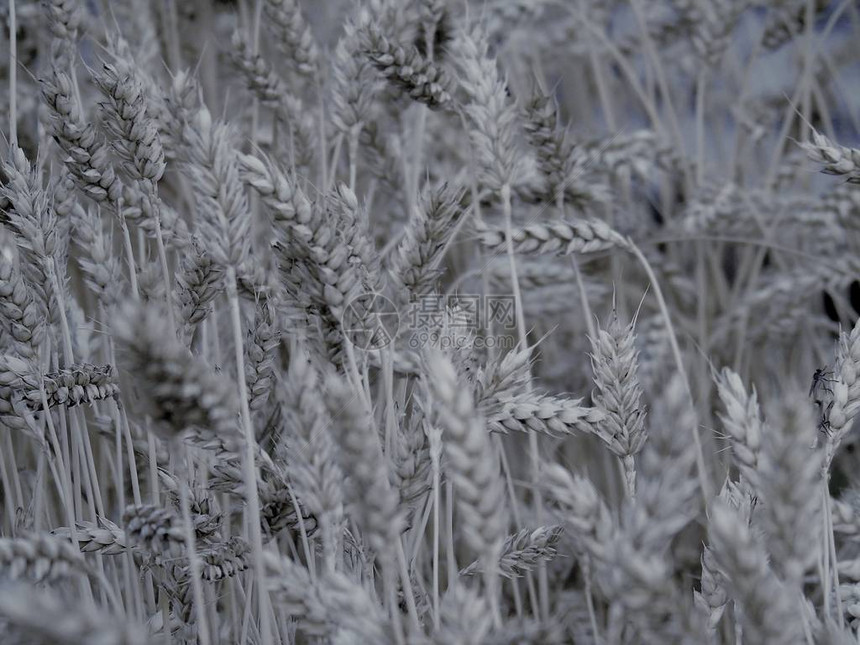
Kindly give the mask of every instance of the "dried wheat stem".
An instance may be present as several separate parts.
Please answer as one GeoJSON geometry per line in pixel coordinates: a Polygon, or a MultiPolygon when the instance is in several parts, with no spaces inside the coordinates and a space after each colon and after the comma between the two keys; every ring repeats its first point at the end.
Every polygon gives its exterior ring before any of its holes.
{"type": "Polygon", "coordinates": [[[167,29],[169,30],[169,36],[166,40],[168,44],[168,57],[169,67],[174,73],[179,72],[182,68],[182,61],[181,46],[182,40],[179,35],[179,19],[177,11],[177,0],[164,0],[164,5],[166,12],[167,29]]]}
{"type": "Polygon", "coordinates": [[[74,363],[74,359],[71,338],[71,334],[66,312],[67,310],[64,296],[64,292],[60,284],[55,266],[55,262],[53,258],[46,259],[47,268],[47,272],[51,281],[51,285],[58,301],[58,307],[62,337],[63,353],[66,368],[71,368],[74,363]]]}
{"type": "Polygon", "coordinates": [[[327,426],[329,421],[319,394],[319,382],[317,372],[302,344],[297,344],[290,349],[291,359],[284,390],[286,395],[278,404],[283,405],[284,420],[295,429],[283,440],[283,453],[292,490],[296,491],[302,502],[321,523],[324,561],[328,570],[336,570],[336,550],[342,532],[344,475],[336,458],[336,446],[327,426]]]}
{"type": "MultiPolygon", "coordinates": [[[[692,402],[693,398],[692,392],[677,340],[662,291],[653,270],[645,257],[632,240],[628,240],[628,248],[638,260],[647,274],[655,293],[661,313],[666,323],[666,328],[672,350],[679,373],[683,381],[687,394],[692,402]]],[[[698,427],[698,419],[692,426],[693,439],[696,450],[696,458],[697,472],[701,489],[705,504],[709,503],[712,491],[707,470],[705,463],[704,454],[698,427]]]]}
{"type": "MultiPolygon", "coordinates": [[[[510,184],[506,183],[501,187],[501,194],[506,234],[506,250],[510,266],[511,279],[520,349],[527,351],[528,345],[522,301],[522,295],[520,290],[513,244],[511,194],[510,184]]],[[[536,432],[532,432],[528,434],[532,484],[535,486],[533,491],[537,513],[537,522],[542,525],[544,518],[543,496],[539,485],[540,451],[536,432]]],[[[548,619],[549,613],[549,592],[547,572],[544,563],[539,563],[538,568],[538,578],[541,612],[544,619],[548,619]]],[[[526,392],[531,391],[531,380],[529,375],[526,381],[526,392]]]]}
{"type": "MultiPolygon", "coordinates": [[[[631,4],[638,28],[642,31],[642,41],[646,56],[652,61],[657,82],[669,119],[669,125],[678,150],[683,150],[683,137],[665,71],[647,26],[644,9],[640,0],[631,0],[631,4]]],[[[689,189],[692,185],[693,181],[691,169],[692,161],[683,167],[684,182],[689,189]]]]}
{"type": "MultiPolygon", "coordinates": [[[[192,465],[191,456],[186,446],[181,446],[178,440],[173,439],[175,454],[184,456],[186,476],[180,478],[180,503],[186,552],[189,560],[189,574],[191,581],[194,604],[194,609],[197,618],[196,625],[198,632],[198,638],[201,645],[207,645],[211,642],[209,624],[203,592],[201,578],[201,566],[200,557],[197,550],[195,533],[190,513],[188,483],[191,478],[192,465]]],[[[172,323],[170,328],[175,328],[172,323]]]]}
{"type": "MultiPolygon", "coordinates": [[[[16,522],[15,513],[14,509],[18,507],[18,503],[14,496],[14,488],[10,478],[4,455],[0,455],[0,481],[2,481],[6,503],[6,510],[8,523],[10,527],[14,527],[16,522]]],[[[3,429],[4,434],[11,430],[3,429]]]]}
{"type": "Polygon", "coordinates": [[[594,606],[594,598],[592,586],[592,573],[589,556],[585,556],[583,565],[585,582],[585,592],[588,616],[593,635],[597,643],[602,643],[594,606]]]}
{"type": "Polygon", "coordinates": [[[268,593],[265,577],[259,494],[257,487],[258,472],[255,463],[255,450],[256,441],[247,396],[243,344],[243,332],[240,314],[237,283],[235,269],[231,264],[227,266],[227,292],[233,331],[241,418],[245,441],[245,449],[243,458],[244,484],[250,527],[251,542],[258,594],[258,618],[260,622],[261,638],[264,643],[271,642],[272,632],[268,593]]]}
{"type": "MultiPolygon", "coordinates": [[[[824,511],[823,515],[824,523],[824,536],[825,544],[824,553],[825,569],[828,569],[830,560],[834,563],[832,579],[834,586],[838,624],[841,628],[844,624],[842,601],[839,591],[840,587],[839,578],[838,564],[833,527],[831,500],[827,477],[821,477],[821,485],[824,511]]],[[[825,599],[829,598],[830,575],[826,570],[821,584],[825,590],[825,599]]],[[[829,615],[829,606],[825,606],[825,613],[829,615]]]]}
{"type": "MultiPolygon", "coordinates": [[[[59,460],[59,467],[64,476],[62,482],[64,490],[65,501],[64,508],[66,515],[66,520],[69,524],[71,537],[73,542],[77,543],[75,520],[75,512],[72,494],[73,488],[69,458],[69,453],[67,439],[64,434],[63,446],[61,448],[58,441],[52,415],[48,414],[45,417],[47,422],[49,438],[57,459],[59,460]]],[[[47,406],[47,397],[43,387],[40,392],[43,405],[47,406]]]]}
{"type": "Polygon", "coordinates": [[[171,329],[177,332],[176,320],[171,296],[172,288],[168,263],[161,225],[161,219],[160,210],[157,205],[158,201],[157,189],[153,183],[151,186],[151,198],[154,203],[155,216],[153,217],[155,229],[157,251],[161,268],[162,276],[165,288],[165,303],[171,329]]]}
{"type": "MultiPolygon", "coordinates": [[[[54,258],[49,257],[45,259],[46,271],[57,300],[59,313],[63,347],[63,352],[67,367],[71,368],[74,363],[70,329],[66,313],[65,293],[61,287],[57,272],[54,258]]],[[[104,504],[99,487],[91,443],[85,427],[82,432],[79,421],[80,417],[75,411],[70,414],[70,421],[73,435],[78,443],[82,445],[91,483],[95,493],[95,503],[100,514],[104,515],[104,504]]]]}
{"type": "Polygon", "coordinates": [[[134,255],[132,243],[128,226],[127,220],[122,210],[122,198],[116,201],[117,214],[120,225],[126,257],[128,262],[129,276],[133,298],[139,299],[139,290],[136,265],[134,255]]]}
{"type": "Polygon", "coordinates": [[[581,304],[583,308],[583,314],[586,318],[586,325],[589,336],[593,336],[596,332],[595,326],[590,304],[588,298],[588,293],[581,272],[576,254],[571,254],[571,265],[573,269],[581,304]]]}
{"type": "Polygon", "coordinates": [[[405,597],[412,630],[421,631],[421,625],[418,614],[414,591],[413,591],[409,573],[409,567],[406,558],[402,540],[398,538],[395,543],[395,547],[397,559],[403,591],[405,597]]]}
{"type": "Polygon", "coordinates": [[[16,0],[9,0],[9,50],[10,54],[9,65],[9,144],[13,148],[17,147],[18,140],[17,135],[17,25],[16,0]]]}
{"type": "Polygon", "coordinates": [[[435,427],[428,427],[427,432],[430,448],[432,475],[433,534],[432,564],[433,612],[433,619],[434,629],[438,630],[440,625],[439,604],[439,589],[440,575],[439,571],[440,559],[441,497],[440,493],[441,487],[441,471],[442,435],[441,430],[435,427]]]}

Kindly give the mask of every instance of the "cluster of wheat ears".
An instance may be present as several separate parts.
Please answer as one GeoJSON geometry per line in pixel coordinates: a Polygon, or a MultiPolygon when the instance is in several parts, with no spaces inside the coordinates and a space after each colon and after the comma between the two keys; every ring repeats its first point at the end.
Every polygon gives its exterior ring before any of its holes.
{"type": "Polygon", "coordinates": [[[858,82],[860,6],[852,0],[306,0],[11,0],[4,4],[0,82],[0,642],[6,644],[273,643],[460,644],[842,644],[860,640],[860,484],[851,428],[860,407],[860,325],[855,326],[860,257],[860,177],[858,82]]]}

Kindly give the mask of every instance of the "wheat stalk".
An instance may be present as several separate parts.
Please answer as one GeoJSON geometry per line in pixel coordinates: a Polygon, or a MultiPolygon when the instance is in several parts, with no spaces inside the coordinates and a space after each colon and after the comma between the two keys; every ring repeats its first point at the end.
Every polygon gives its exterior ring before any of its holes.
{"type": "Polygon", "coordinates": [[[4,643],[488,643],[856,643],[860,619],[860,521],[853,426],[860,403],[860,332],[854,307],[860,207],[854,121],[833,88],[850,87],[857,26],[850,2],[695,0],[649,3],[355,0],[348,5],[290,1],[133,3],[10,0],[4,13],[10,56],[0,66],[7,88],[0,109],[0,344],[0,571],[0,640],[4,643]],[[771,92],[776,80],[793,89],[784,101],[771,92]]]}

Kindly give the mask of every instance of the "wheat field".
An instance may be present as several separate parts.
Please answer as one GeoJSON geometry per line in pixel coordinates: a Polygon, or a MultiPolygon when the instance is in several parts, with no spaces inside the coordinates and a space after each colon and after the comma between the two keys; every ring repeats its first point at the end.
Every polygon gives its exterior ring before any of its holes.
{"type": "Polygon", "coordinates": [[[853,425],[860,402],[860,148],[860,3],[840,0],[5,0],[0,15],[0,644],[260,644],[478,645],[557,644],[841,645],[860,641],[860,468],[853,425]]]}

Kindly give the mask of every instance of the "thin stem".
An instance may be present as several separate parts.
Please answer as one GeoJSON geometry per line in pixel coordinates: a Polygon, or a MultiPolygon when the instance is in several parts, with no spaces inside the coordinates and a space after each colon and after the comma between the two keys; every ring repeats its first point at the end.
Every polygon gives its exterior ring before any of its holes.
{"type": "Polygon", "coordinates": [[[454,545],[453,512],[453,499],[454,495],[453,484],[449,479],[445,481],[446,495],[446,503],[445,507],[446,515],[446,539],[447,571],[447,589],[452,589],[457,584],[458,570],[454,545]]]}
{"type": "Polygon", "coordinates": [[[242,329],[238,297],[238,289],[235,268],[231,266],[227,268],[227,290],[233,330],[241,419],[245,437],[244,472],[247,512],[250,524],[251,545],[258,589],[258,608],[262,643],[272,643],[268,593],[265,578],[259,494],[257,487],[257,468],[255,462],[255,448],[256,443],[247,396],[242,329]]]}
{"type": "Polygon", "coordinates": [[[394,630],[395,642],[399,645],[405,645],[406,641],[405,634],[400,611],[397,601],[396,585],[394,581],[393,571],[391,571],[391,567],[383,567],[382,575],[383,577],[383,588],[385,596],[387,600],[389,612],[392,620],[394,630]]]}
{"type": "MultiPolygon", "coordinates": [[[[510,467],[501,437],[496,434],[493,438],[497,448],[500,457],[502,468],[502,472],[505,482],[515,526],[519,529],[523,528],[522,519],[520,513],[510,467]]],[[[535,618],[538,619],[540,610],[539,603],[533,577],[530,570],[526,577],[527,588],[529,593],[529,598],[535,618]]]]}
{"type": "Polygon", "coordinates": [[[159,503],[159,482],[157,462],[157,451],[156,440],[151,431],[147,433],[147,439],[149,459],[150,493],[150,500],[152,504],[157,506],[159,503]]]}
{"type": "Polygon", "coordinates": [[[418,121],[415,134],[413,166],[409,186],[410,193],[408,202],[411,206],[417,204],[421,171],[423,160],[424,137],[425,133],[428,108],[424,105],[418,104],[418,121]]]}
{"type": "Polygon", "coordinates": [[[417,608],[411,582],[407,563],[403,546],[401,539],[396,539],[396,552],[404,595],[406,600],[407,609],[412,627],[415,631],[415,633],[419,633],[421,629],[420,621],[418,617],[417,608]]]}
{"type": "MultiPolygon", "coordinates": [[[[61,332],[63,343],[63,351],[66,367],[71,367],[74,363],[70,329],[66,313],[65,298],[58,275],[54,258],[48,256],[45,260],[45,268],[55,294],[61,326],[61,332]]],[[[93,492],[90,502],[94,503],[100,515],[104,515],[104,506],[100,491],[91,444],[87,431],[81,429],[76,412],[72,411],[70,415],[70,422],[73,434],[78,444],[82,446],[87,467],[89,471],[89,479],[93,492]]]]}
{"type": "Polygon", "coordinates": [[[439,606],[440,602],[439,573],[440,529],[440,489],[441,483],[440,478],[439,459],[434,457],[432,463],[433,481],[432,485],[433,501],[433,540],[432,563],[432,587],[433,621],[434,629],[438,631],[440,624],[439,606]]]}
{"type": "MultiPolygon", "coordinates": [[[[582,276],[576,254],[571,254],[571,265],[573,269],[580,297],[580,301],[585,319],[588,333],[591,338],[596,338],[596,330],[594,324],[594,320],[588,299],[586,288],[582,276]]],[[[566,217],[566,212],[564,191],[560,189],[556,197],[556,201],[559,212],[562,217],[566,217]]]]}
{"type": "Polygon", "coordinates": [[[705,92],[707,84],[707,67],[703,67],[698,77],[697,83],[696,104],[696,141],[697,145],[696,172],[696,184],[701,186],[704,176],[705,140],[704,118],[705,106],[705,92]]]}
{"type": "Polygon", "coordinates": [[[129,464],[129,470],[131,475],[132,493],[135,505],[140,505],[142,501],[137,467],[133,444],[128,421],[124,407],[117,401],[116,406],[117,417],[116,422],[122,426],[127,453],[127,457],[129,464]]]}
{"type": "MultiPolygon", "coordinates": [[[[12,492],[13,488],[9,477],[4,454],[0,453],[0,481],[2,481],[4,493],[6,500],[6,511],[8,518],[10,535],[14,532],[16,523],[15,510],[17,504],[12,492]]],[[[8,432],[3,433],[8,435],[8,432]]]]}
{"type": "Polygon", "coordinates": [[[646,273],[652,285],[662,315],[665,321],[671,347],[678,370],[691,401],[693,411],[696,418],[692,428],[693,439],[696,450],[696,460],[698,475],[703,496],[706,506],[711,498],[711,488],[705,463],[703,450],[699,433],[698,420],[687,373],[683,363],[680,350],[662,290],[652,268],[645,257],[632,240],[628,240],[629,250],[636,256],[646,273]]]}
{"type": "Polygon", "coordinates": [[[33,503],[33,527],[35,532],[39,533],[42,529],[43,502],[45,495],[46,481],[45,474],[46,454],[44,450],[40,450],[37,457],[37,463],[35,499],[33,503]]]}
{"type": "Polygon", "coordinates": [[[358,124],[350,130],[348,143],[349,149],[349,188],[354,192],[356,183],[357,167],[359,143],[359,139],[361,128],[361,124],[358,124]]]}
{"type": "MultiPolygon", "coordinates": [[[[321,143],[320,147],[321,151],[319,162],[320,170],[320,184],[327,187],[329,180],[329,172],[327,156],[326,143],[327,139],[326,134],[326,125],[324,96],[318,76],[314,82],[316,87],[316,91],[318,102],[318,109],[317,113],[318,117],[319,135],[321,143]]],[[[331,174],[336,175],[336,167],[331,174]]]]}
{"type": "Polygon", "coordinates": [[[486,594],[489,598],[491,615],[494,629],[499,629],[502,624],[502,620],[499,602],[499,558],[501,551],[501,543],[496,543],[490,550],[490,556],[484,564],[484,581],[486,588],[486,594]]]}
{"type": "MultiPolygon", "coordinates": [[[[512,287],[519,340],[521,351],[527,350],[528,346],[520,287],[517,272],[515,255],[513,245],[511,195],[511,185],[505,184],[501,190],[501,194],[506,232],[506,249],[510,267],[512,287]]],[[[542,490],[539,485],[540,477],[540,457],[539,446],[536,433],[530,431],[528,435],[532,483],[536,509],[537,523],[543,524],[544,511],[542,490]]],[[[549,593],[547,572],[545,562],[540,562],[537,568],[538,572],[539,595],[541,612],[544,619],[548,619],[549,613],[549,593]]],[[[531,389],[530,377],[527,383],[527,391],[531,389]]]]}
{"type": "Polygon", "coordinates": [[[14,149],[17,145],[18,141],[17,134],[17,26],[16,5],[15,0],[9,0],[9,45],[10,49],[9,70],[9,134],[9,139],[10,147],[14,149]]]}
{"type": "Polygon", "coordinates": [[[17,465],[14,449],[12,442],[10,433],[3,433],[3,452],[9,456],[11,472],[13,477],[12,484],[15,495],[15,508],[24,508],[23,493],[20,480],[19,469],[17,465]]]}
{"type": "Polygon", "coordinates": [[[615,61],[618,66],[627,78],[628,82],[648,115],[649,119],[656,130],[661,131],[663,130],[659,115],[656,110],[652,102],[643,89],[639,80],[637,72],[617,47],[603,32],[593,25],[586,21],[585,25],[600,42],[600,44],[615,61]]]}
{"type": "MultiPolygon", "coordinates": [[[[645,52],[652,61],[657,81],[669,119],[669,125],[675,139],[678,152],[683,152],[684,148],[683,144],[684,140],[673,103],[669,86],[658,54],[649,31],[645,14],[639,0],[631,0],[631,5],[640,31],[645,52]]],[[[685,181],[689,189],[692,183],[692,179],[688,163],[683,168],[685,181]]]]}
{"type": "MultiPolygon", "coordinates": [[[[251,50],[254,55],[259,54],[259,41],[263,2],[262,0],[256,0],[254,9],[253,22],[251,26],[251,50]]],[[[250,130],[251,148],[255,148],[259,122],[259,100],[256,95],[252,99],[252,109],[250,130]]]]}
{"type": "Polygon", "coordinates": [[[583,563],[583,573],[585,584],[585,592],[586,602],[589,619],[592,629],[595,643],[600,643],[601,639],[594,607],[594,603],[591,578],[591,567],[586,555],[586,558],[583,563]]]}
{"type": "MultiPolygon", "coordinates": [[[[838,567],[836,566],[837,558],[833,528],[831,500],[827,483],[828,479],[826,475],[822,478],[823,484],[823,492],[824,512],[825,527],[824,525],[826,543],[825,548],[829,558],[824,562],[829,563],[831,556],[834,564],[833,571],[833,581],[835,592],[837,616],[838,623],[841,629],[844,623],[841,599],[839,591],[839,576],[838,567]]],[[[829,596],[829,589],[830,579],[828,577],[826,582],[822,586],[826,596],[829,596]]]]}
{"type": "Polygon", "coordinates": [[[197,619],[199,645],[208,645],[210,641],[209,625],[207,618],[201,579],[201,567],[200,558],[196,548],[195,532],[190,513],[188,483],[192,475],[192,467],[188,450],[179,445],[179,440],[174,440],[175,455],[177,459],[184,459],[185,464],[184,468],[185,474],[179,477],[180,482],[180,501],[186,549],[188,556],[194,606],[194,611],[197,619]]]}
{"type": "Polygon", "coordinates": [[[156,242],[162,273],[165,289],[166,306],[171,329],[177,331],[171,296],[172,292],[172,286],[166,252],[161,225],[160,203],[156,188],[153,183],[150,187],[150,194],[154,215],[154,221],[156,236],[156,242]]]}
{"type": "MultiPolygon", "coordinates": [[[[113,401],[114,422],[121,431],[125,443],[133,497],[136,506],[142,503],[137,465],[127,416],[122,401],[118,398],[113,401]]],[[[108,360],[111,365],[116,365],[116,355],[114,339],[108,335],[108,343],[107,348],[108,360]]],[[[104,303],[99,302],[100,319],[107,320],[104,303]]],[[[122,466],[121,459],[118,463],[118,469],[122,466]]]]}
{"type": "Polygon", "coordinates": [[[176,0],[164,0],[168,21],[168,28],[170,31],[170,37],[168,40],[168,53],[171,71],[175,73],[180,70],[182,62],[180,43],[178,14],[176,6],[176,0]]]}
{"type": "Polygon", "coordinates": [[[123,237],[123,241],[127,258],[132,294],[135,299],[139,299],[139,290],[136,267],[132,243],[128,226],[126,219],[122,212],[122,199],[117,202],[117,213],[123,237]]]}
{"type": "MultiPolygon", "coordinates": [[[[74,502],[72,494],[72,487],[71,474],[67,467],[62,462],[60,464],[65,476],[64,486],[66,491],[64,508],[72,542],[75,546],[79,545],[77,534],[77,528],[74,509],[74,502]]],[[[53,445],[58,459],[60,458],[60,453],[57,449],[57,434],[49,408],[43,381],[40,390],[41,403],[45,412],[44,418],[48,427],[49,437],[53,445]]],[[[85,582],[82,583],[86,594],[91,598],[92,592],[88,578],[85,578],[85,582]]],[[[65,450],[63,455],[68,465],[68,448],[64,445],[65,450]]]]}
{"type": "Polygon", "coordinates": [[[296,509],[297,522],[299,529],[299,534],[304,552],[311,581],[315,584],[317,579],[316,568],[316,563],[311,550],[306,529],[298,501],[292,488],[289,484],[287,488],[293,508],[296,509]]]}
{"type": "Polygon", "coordinates": [[[336,138],[334,143],[331,161],[326,167],[331,169],[324,184],[326,191],[331,190],[331,186],[337,175],[337,171],[339,164],[344,137],[343,133],[339,133],[336,138]]]}

